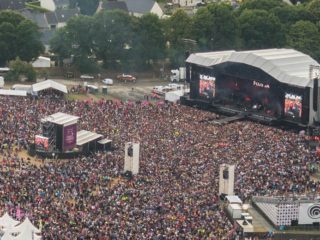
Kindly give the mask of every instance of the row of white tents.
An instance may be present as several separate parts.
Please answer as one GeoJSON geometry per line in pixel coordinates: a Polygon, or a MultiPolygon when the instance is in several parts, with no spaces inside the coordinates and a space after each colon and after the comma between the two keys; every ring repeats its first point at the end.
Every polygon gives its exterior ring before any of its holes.
{"type": "Polygon", "coordinates": [[[0,95],[20,96],[27,96],[27,94],[37,95],[38,92],[48,89],[53,89],[61,92],[66,94],[68,91],[66,86],[52,80],[44,80],[46,81],[39,82],[32,85],[27,85],[17,84],[13,85],[11,89],[0,89],[0,95]]]}
{"type": "Polygon", "coordinates": [[[14,219],[7,213],[6,213],[1,217],[0,218],[0,228],[3,234],[0,238],[2,240],[40,240],[42,236],[38,235],[42,232],[41,231],[33,225],[27,217],[25,219],[22,223],[14,219]]]}

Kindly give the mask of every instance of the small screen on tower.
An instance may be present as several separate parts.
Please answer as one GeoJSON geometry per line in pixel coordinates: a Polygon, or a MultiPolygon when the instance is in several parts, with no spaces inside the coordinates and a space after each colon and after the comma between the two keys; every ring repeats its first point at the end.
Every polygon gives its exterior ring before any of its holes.
{"type": "Polygon", "coordinates": [[[36,135],[35,138],[35,146],[37,150],[43,151],[47,151],[49,146],[47,145],[49,145],[49,141],[47,137],[44,137],[40,135],[36,135]]]}

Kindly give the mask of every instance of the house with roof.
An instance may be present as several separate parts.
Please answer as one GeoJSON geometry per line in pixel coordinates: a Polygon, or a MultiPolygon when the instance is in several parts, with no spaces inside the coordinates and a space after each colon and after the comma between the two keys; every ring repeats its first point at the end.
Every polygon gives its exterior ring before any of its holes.
{"type": "Polygon", "coordinates": [[[140,17],[144,15],[144,14],[151,13],[155,14],[160,18],[164,15],[163,11],[157,2],[153,0],[124,0],[124,1],[127,5],[127,6],[129,13],[135,16],[140,17]]]}
{"type": "Polygon", "coordinates": [[[28,9],[24,9],[20,11],[20,14],[24,16],[26,18],[30,20],[36,24],[41,32],[49,29],[49,27],[45,14],[40,12],[32,11],[28,9]]]}
{"type": "Polygon", "coordinates": [[[58,23],[57,28],[62,28],[62,27],[66,26],[67,21],[73,17],[81,15],[80,14],[80,10],[77,8],[73,9],[57,9],[55,12],[55,14],[57,18],[58,23]]]}
{"type": "Polygon", "coordinates": [[[100,2],[97,12],[103,10],[113,10],[118,9],[123,10],[134,16],[139,17],[143,16],[144,14],[151,13],[156,14],[160,19],[164,15],[163,11],[157,2],[153,0],[124,0],[122,1],[109,1],[105,2],[101,1],[100,2]]]}
{"type": "Polygon", "coordinates": [[[51,11],[49,12],[43,13],[26,9],[21,10],[20,13],[25,17],[33,22],[38,26],[41,33],[41,42],[44,44],[45,48],[45,52],[48,52],[50,48],[50,41],[54,35],[56,29],[66,26],[68,20],[73,17],[79,15],[80,13],[79,9],[65,9],[59,8],[52,12],[51,11]]]}
{"type": "Polygon", "coordinates": [[[69,0],[40,0],[40,3],[41,7],[45,8],[51,11],[55,11],[57,9],[67,9],[69,6],[69,0]]]}
{"type": "Polygon", "coordinates": [[[0,10],[20,10],[25,8],[25,3],[28,1],[24,0],[0,0],[0,10]]]}
{"type": "Polygon", "coordinates": [[[110,1],[104,2],[100,1],[99,8],[98,6],[97,12],[100,12],[102,10],[106,10],[110,11],[117,10],[121,10],[128,13],[128,11],[127,4],[123,1],[110,1]]]}

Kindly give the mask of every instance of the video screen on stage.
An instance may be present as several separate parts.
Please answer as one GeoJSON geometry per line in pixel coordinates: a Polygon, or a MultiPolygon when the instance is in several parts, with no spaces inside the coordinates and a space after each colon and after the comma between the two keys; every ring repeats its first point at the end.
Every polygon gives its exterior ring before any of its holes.
{"type": "Polygon", "coordinates": [[[76,124],[72,124],[74,125],[65,126],[63,129],[63,150],[66,151],[74,148],[76,144],[77,126],[76,124]]]}
{"type": "Polygon", "coordinates": [[[285,93],[285,97],[284,112],[286,117],[294,119],[298,119],[301,118],[302,114],[302,96],[294,94],[289,93],[285,93]]]}
{"type": "Polygon", "coordinates": [[[35,138],[35,143],[36,149],[44,151],[47,151],[49,146],[49,139],[46,137],[44,137],[40,135],[36,135],[35,138]]]}
{"type": "Polygon", "coordinates": [[[200,74],[199,87],[199,95],[202,97],[209,98],[207,99],[215,97],[216,90],[215,81],[216,80],[215,77],[200,74]]]}

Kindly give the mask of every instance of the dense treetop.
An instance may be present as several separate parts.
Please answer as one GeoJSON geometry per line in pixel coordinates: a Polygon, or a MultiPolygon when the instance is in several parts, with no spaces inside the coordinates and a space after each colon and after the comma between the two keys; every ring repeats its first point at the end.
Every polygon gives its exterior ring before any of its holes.
{"type": "MultiPolygon", "coordinates": [[[[70,20],[64,28],[58,30],[51,42],[51,51],[61,59],[71,57],[75,65],[84,72],[93,72],[98,70],[98,61],[103,67],[121,69],[125,71],[144,69],[158,63],[169,62],[174,68],[184,63],[186,52],[203,51],[239,50],[273,48],[293,48],[310,55],[317,60],[320,60],[320,52],[318,48],[320,12],[320,0],[301,1],[301,4],[289,5],[280,0],[246,0],[236,9],[225,3],[213,3],[197,9],[195,13],[191,15],[180,9],[174,12],[170,16],[159,19],[156,15],[148,14],[142,17],[138,18],[120,10],[95,12],[98,1],[94,0],[90,1],[72,0],[70,5],[80,7],[83,14],[70,20]]],[[[0,14],[0,49],[2,53],[0,57],[0,65],[18,57],[22,60],[30,61],[39,55],[43,49],[39,39],[39,34],[36,26],[17,13],[3,10],[0,14]]]]}

